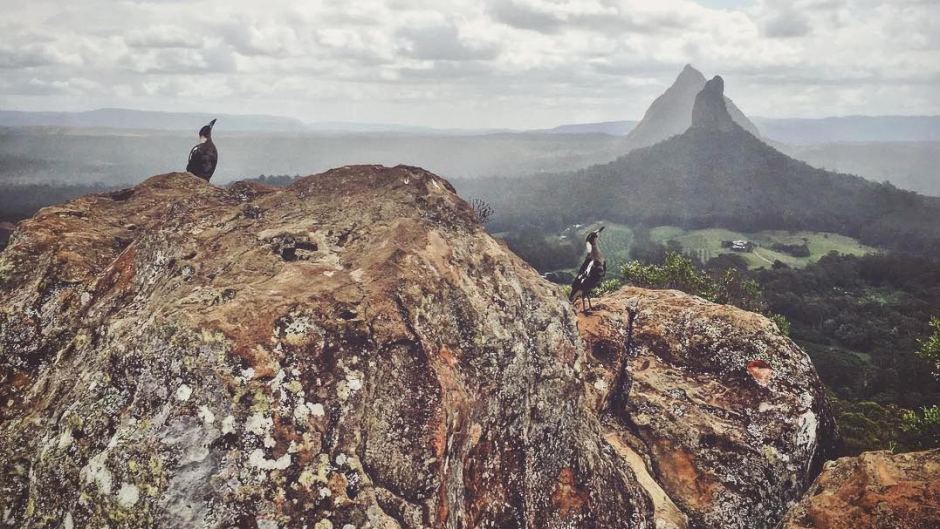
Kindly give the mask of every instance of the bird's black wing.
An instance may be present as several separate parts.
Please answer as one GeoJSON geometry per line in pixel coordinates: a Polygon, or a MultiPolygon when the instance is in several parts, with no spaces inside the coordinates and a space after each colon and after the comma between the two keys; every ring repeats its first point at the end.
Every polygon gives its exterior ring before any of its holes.
{"type": "Polygon", "coordinates": [[[197,153],[201,146],[201,144],[193,147],[190,152],[188,158],[186,169],[188,172],[192,172],[195,174],[194,170],[196,167],[193,160],[197,157],[197,153]]]}
{"type": "Polygon", "coordinates": [[[208,181],[211,177],[216,167],[218,157],[216,149],[212,144],[207,142],[197,145],[191,150],[186,170],[203,179],[208,181]]]}
{"type": "Polygon", "coordinates": [[[580,267],[578,272],[577,277],[581,277],[585,273],[589,266],[592,260],[590,253],[585,258],[580,267]]]}
{"type": "Polygon", "coordinates": [[[594,261],[590,255],[588,255],[583,262],[577,275],[571,285],[571,293],[570,297],[573,298],[577,295],[577,293],[583,289],[589,278],[589,276],[593,275],[594,265],[594,261]]]}
{"type": "Polygon", "coordinates": [[[217,165],[218,157],[218,152],[214,145],[210,141],[206,149],[204,157],[204,168],[207,181],[213,175],[217,165]]]}

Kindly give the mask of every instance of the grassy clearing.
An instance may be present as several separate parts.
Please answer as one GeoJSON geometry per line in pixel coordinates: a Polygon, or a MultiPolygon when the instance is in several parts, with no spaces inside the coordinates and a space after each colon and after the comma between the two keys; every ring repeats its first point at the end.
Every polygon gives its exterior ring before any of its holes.
{"type": "Polygon", "coordinates": [[[672,226],[661,226],[651,229],[651,239],[663,243],[673,239],[680,244],[686,252],[692,253],[706,261],[711,258],[723,253],[733,253],[731,249],[721,247],[722,240],[744,239],[753,242],[759,246],[751,252],[738,253],[748,261],[750,268],[769,267],[776,259],[793,267],[802,267],[833,251],[843,254],[860,255],[876,252],[876,249],[864,245],[852,238],[836,234],[820,232],[771,230],[752,233],[747,233],[717,228],[694,230],[686,230],[672,226]],[[810,253],[809,257],[795,257],[789,254],[772,250],[771,246],[775,243],[798,245],[805,241],[810,253]]]}
{"type": "Polygon", "coordinates": [[[609,223],[604,225],[605,229],[601,236],[601,246],[607,259],[609,271],[619,271],[622,265],[630,260],[630,251],[634,238],[633,232],[629,227],[625,225],[609,223]]]}
{"type": "MultiPolygon", "coordinates": [[[[748,233],[719,228],[688,230],[674,226],[659,226],[650,229],[650,238],[654,241],[665,244],[672,239],[680,244],[685,252],[693,254],[705,261],[723,253],[736,253],[745,259],[751,269],[771,266],[776,259],[796,268],[801,268],[832,251],[843,254],[860,255],[876,252],[876,249],[861,244],[854,239],[836,234],[819,232],[770,230],[753,233],[748,233]],[[797,257],[770,249],[773,244],[801,245],[805,240],[810,252],[810,257],[797,257]],[[753,251],[739,253],[722,247],[722,240],[748,240],[758,245],[753,251]]],[[[567,241],[576,241],[580,248],[587,233],[604,224],[605,230],[601,236],[601,247],[608,260],[608,273],[617,273],[622,265],[631,259],[631,250],[634,240],[634,231],[627,225],[602,221],[588,225],[573,226],[558,234],[546,237],[546,243],[559,245],[567,241]]],[[[583,259],[583,252],[569,267],[561,270],[575,272],[583,259]]]]}

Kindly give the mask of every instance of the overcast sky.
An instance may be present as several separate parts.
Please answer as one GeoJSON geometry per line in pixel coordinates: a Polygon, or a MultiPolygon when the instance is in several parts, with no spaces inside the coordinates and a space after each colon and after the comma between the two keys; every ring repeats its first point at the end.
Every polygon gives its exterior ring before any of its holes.
{"type": "Polygon", "coordinates": [[[0,110],[84,110],[102,107],[288,115],[307,121],[361,121],[452,127],[543,127],[561,123],[638,119],[655,96],[667,87],[687,62],[709,75],[723,74],[728,94],[749,115],[780,117],[861,114],[940,114],[940,0],[263,0],[55,0],[0,0],[0,110]]]}

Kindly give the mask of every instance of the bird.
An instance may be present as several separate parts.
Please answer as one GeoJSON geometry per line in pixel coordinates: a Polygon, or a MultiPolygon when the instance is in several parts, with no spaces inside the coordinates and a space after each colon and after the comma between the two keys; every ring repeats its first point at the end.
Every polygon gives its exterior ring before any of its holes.
{"type": "Polygon", "coordinates": [[[209,123],[201,128],[199,132],[199,136],[200,142],[191,149],[186,170],[198,177],[208,182],[211,178],[216,168],[218,160],[218,153],[211,136],[213,126],[216,122],[216,119],[212,119],[209,123]]]}
{"type": "Polygon", "coordinates": [[[585,304],[587,299],[587,307],[591,309],[590,293],[603,279],[606,274],[606,259],[600,251],[597,238],[604,229],[604,225],[599,228],[589,233],[586,238],[587,255],[580,267],[577,275],[571,285],[571,291],[569,295],[569,301],[574,303],[580,295],[582,303],[582,310],[586,313],[585,304]]]}

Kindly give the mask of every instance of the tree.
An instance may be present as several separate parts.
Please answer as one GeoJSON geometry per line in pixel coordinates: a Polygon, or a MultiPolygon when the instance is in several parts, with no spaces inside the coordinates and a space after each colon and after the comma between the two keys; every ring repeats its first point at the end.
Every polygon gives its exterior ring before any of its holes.
{"type": "Polygon", "coordinates": [[[940,317],[932,317],[929,324],[932,330],[932,334],[927,339],[920,341],[920,348],[916,354],[922,358],[933,363],[936,369],[935,374],[940,379],[940,317]]]}
{"type": "Polygon", "coordinates": [[[492,217],[494,210],[490,204],[483,200],[475,197],[471,202],[471,205],[480,223],[485,225],[492,217]]]}
{"type": "Polygon", "coordinates": [[[905,442],[913,449],[928,449],[940,446],[940,406],[922,407],[919,413],[910,410],[907,410],[902,413],[902,430],[906,433],[905,442]]]}

